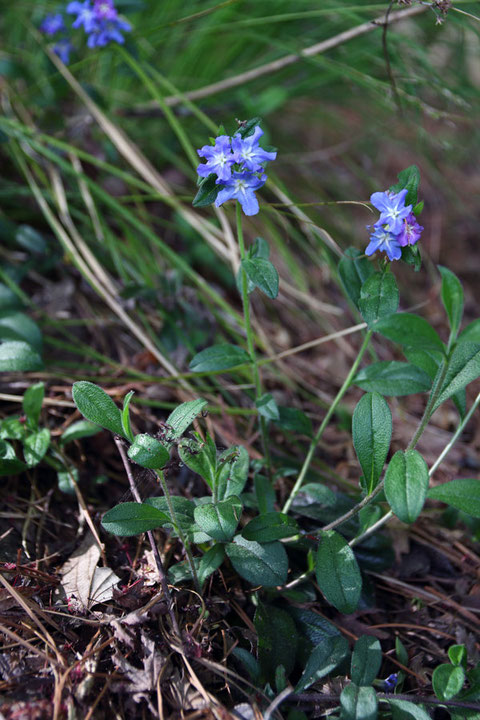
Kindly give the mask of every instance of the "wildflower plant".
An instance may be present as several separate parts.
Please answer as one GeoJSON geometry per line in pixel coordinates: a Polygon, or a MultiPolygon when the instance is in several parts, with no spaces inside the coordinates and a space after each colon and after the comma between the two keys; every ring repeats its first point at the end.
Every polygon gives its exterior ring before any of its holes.
{"type": "Polygon", "coordinates": [[[48,15],[44,18],[39,27],[40,31],[48,37],[56,37],[56,43],[53,48],[55,52],[65,64],[69,63],[71,54],[74,49],[70,36],[72,30],[83,29],[87,37],[87,46],[91,48],[104,47],[113,42],[121,45],[125,42],[124,33],[132,30],[131,24],[119,16],[113,0],[74,0],[67,4],[63,11],[48,15]]]}
{"type": "MultiPolygon", "coordinates": [[[[345,380],[315,432],[305,416],[289,414],[291,427],[310,439],[303,463],[285,497],[275,498],[276,469],[270,453],[269,430],[289,408],[280,408],[271,393],[264,393],[250,317],[249,295],[258,288],[273,301],[278,293],[278,274],[270,260],[268,244],[259,237],[246,251],[241,216],[250,201],[236,197],[237,234],[241,262],[237,280],[244,311],[245,348],[226,344],[210,346],[192,358],[191,372],[215,373],[228,371],[240,365],[251,368],[255,391],[253,400],[263,444],[263,461],[252,464],[245,448],[238,444],[219,452],[211,436],[197,425],[208,403],[202,397],[181,404],[167,418],[160,435],[133,434],[128,410],[133,393],[127,394],[121,411],[100,387],[88,382],[76,382],[72,396],[81,414],[123,438],[129,460],[153,471],[161,485],[165,496],[117,505],[102,518],[104,528],[117,535],[133,535],[160,527],[168,528],[184,544],[186,560],[168,569],[171,583],[192,582],[200,593],[207,578],[224,564],[257,589],[254,623],[258,638],[257,658],[240,648],[233,653],[267,694],[285,690],[288,679],[296,676],[294,691],[301,694],[317,680],[350,664],[349,680],[340,694],[341,718],[377,717],[380,702],[388,703],[399,716],[423,718],[407,700],[396,698],[405,676],[398,671],[381,680],[382,650],[378,639],[363,634],[351,648],[335,626],[311,612],[288,604],[289,597],[313,600],[307,581],[313,576],[325,602],[343,614],[351,614],[367,599],[363,574],[373,565],[377,571],[393,561],[388,539],[377,532],[394,516],[407,525],[415,522],[429,497],[480,518],[480,493],[476,479],[456,479],[429,490],[429,480],[480,403],[480,394],[467,413],[464,387],[480,376],[480,345],[476,325],[459,333],[463,310],[463,290],[454,273],[439,266],[442,299],[451,330],[446,343],[422,316],[398,311],[399,292],[390,261],[400,260],[419,268],[418,242],[421,229],[416,219],[424,204],[418,202],[419,171],[414,165],[399,174],[399,183],[387,191],[372,194],[372,203],[381,213],[372,234],[370,251],[386,251],[388,261],[377,263],[355,247],[347,249],[337,268],[346,293],[366,323],[363,341],[345,380]],[[354,386],[365,391],[352,414],[352,439],[359,466],[359,492],[355,499],[308,480],[309,469],[323,434],[346,392],[354,386]],[[435,410],[449,399],[456,404],[460,417],[457,429],[430,469],[416,447],[435,410]],[[393,421],[388,399],[416,393],[428,393],[424,413],[407,446],[390,455],[393,421]],[[203,479],[208,495],[191,499],[170,495],[166,474],[177,453],[182,463],[203,479]],[[375,362],[360,367],[374,337],[379,343],[392,342],[401,347],[407,361],[375,362]],[[314,644],[308,634],[297,647],[297,635],[307,627],[317,627],[314,644]],[[251,470],[253,491],[247,492],[251,470]],[[380,233],[392,235],[378,243],[380,233]],[[196,421],[196,432],[187,430],[196,421]]],[[[262,179],[264,163],[273,160],[274,152],[259,147],[259,123],[257,119],[246,126],[250,134],[221,135],[198,152],[207,162],[199,166],[200,186],[195,205],[221,204],[238,175],[262,179]]],[[[436,697],[461,699],[479,691],[479,680],[472,674],[468,690],[460,651],[455,651],[451,666],[441,666],[434,676],[436,697]]],[[[400,663],[409,663],[400,644],[396,651],[400,663]]]]}

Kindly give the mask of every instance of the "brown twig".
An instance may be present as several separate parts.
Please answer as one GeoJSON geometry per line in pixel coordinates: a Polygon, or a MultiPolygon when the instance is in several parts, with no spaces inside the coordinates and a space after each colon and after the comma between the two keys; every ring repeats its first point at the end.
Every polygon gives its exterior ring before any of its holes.
{"type": "MultiPolygon", "coordinates": [[[[147,536],[154,556],[161,585],[167,605],[167,609],[172,623],[173,630],[179,639],[181,638],[180,630],[178,624],[174,611],[172,596],[169,589],[167,577],[154,536],[152,531],[148,531],[147,536]]],[[[138,491],[128,458],[121,437],[115,437],[115,441],[123,463],[127,476],[132,494],[136,502],[142,503],[142,501],[138,491]]]]}

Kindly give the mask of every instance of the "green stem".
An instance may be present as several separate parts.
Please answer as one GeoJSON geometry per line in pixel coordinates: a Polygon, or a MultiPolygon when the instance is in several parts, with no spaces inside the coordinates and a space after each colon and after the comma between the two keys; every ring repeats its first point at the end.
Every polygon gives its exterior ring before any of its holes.
{"type": "Polygon", "coordinates": [[[311,443],[299,475],[291,492],[283,508],[283,513],[287,514],[296,495],[299,491],[303,483],[319,442],[328,424],[338,405],[351,383],[370,341],[373,331],[368,329],[358,354],[343,384],[337,394],[318,430],[311,443]]]}
{"type": "MultiPolygon", "coordinates": [[[[248,351],[252,361],[255,389],[255,399],[258,400],[262,394],[262,386],[255,348],[254,339],[251,323],[247,276],[242,265],[241,270],[241,279],[242,301],[248,351]]],[[[268,438],[267,424],[266,420],[263,416],[259,415],[259,421],[262,444],[268,475],[271,480],[272,466],[268,438]]],[[[237,202],[236,208],[237,234],[241,262],[245,259],[245,248],[242,223],[242,211],[240,203],[237,202]]]]}
{"type": "Polygon", "coordinates": [[[440,367],[438,376],[432,389],[421,420],[418,427],[407,448],[408,450],[414,449],[420,437],[423,433],[433,413],[433,408],[442,388],[443,382],[445,378],[449,363],[447,358],[444,358],[440,367]]]}
{"type": "Polygon", "coordinates": [[[201,596],[201,587],[198,578],[192,553],[190,544],[182,530],[177,518],[173,505],[171,496],[162,470],[157,470],[155,471],[160,483],[165,497],[172,522],[185,551],[196,590],[201,596]]]}

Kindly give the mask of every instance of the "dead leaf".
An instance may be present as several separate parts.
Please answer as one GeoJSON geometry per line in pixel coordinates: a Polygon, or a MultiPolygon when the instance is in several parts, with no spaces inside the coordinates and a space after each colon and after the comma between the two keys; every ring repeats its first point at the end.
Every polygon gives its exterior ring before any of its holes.
{"type": "Polygon", "coordinates": [[[80,546],[62,567],[60,573],[62,577],[61,586],[70,602],[74,600],[79,609],[88,610],[95,604],[109,600],[113,597],[113,589],[120,579],[110,568],[98,568],[97,564],[100,557],[100,549],[91,535],[87,535],[80,546]]]}

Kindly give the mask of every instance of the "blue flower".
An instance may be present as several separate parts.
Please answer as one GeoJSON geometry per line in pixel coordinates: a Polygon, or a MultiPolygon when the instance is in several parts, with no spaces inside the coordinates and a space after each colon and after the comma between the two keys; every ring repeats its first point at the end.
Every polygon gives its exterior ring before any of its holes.
{"type": "Polygon", "coordinates": [[[98,25],[89,35],[87,42],[88,47],[92,48],[97,47],[103,47],[112,42],[116,42],[119,44],[124,44],[124,38],[121,32],[129,32],[132,28],[129,22],[117,18],[116,20],[112,21],[107,20],[101,21],[98,25]]]}
{"type": "Polygon", "coordinates": [[[370,200],[373,205],[381,212],[378,224],[384,225],[387,224],[391,233],[397,234],[401,232],[403,223],[401,222],[412,212],[412,205],[405,206],[405,200],[408,190],[404,189],[397,193],[389,191],[381,192],[376,192],[372,194],[370,200]]]}
{"type": "Polygon", "coordinates": [[[377,251],[383,251],[387,253],[389,260],[398,260],[401,256],[401,248],[397,235],[390,231],[389,226],[382,226],[379,221],[374,227],[374,231],[371,236],[369,245],[366,249],[365,253],[368,257],[377,251]]]}
{"type": "Polygon", "coordinates": [[[70,60],[70,54],[74,49],[74,47],[68,38],[61,38],[56,44],[53,49],[55,53],[61,60],[66,66],[70,60]]]}
{"type": "Polygon", "coordinates": [[[253,173],[234,171],[231,178],[219,192],[214,205],[218,207],[231,198],[239,201],[246,216],[256,215],[259,211],[259,205],[254,192],[265,184],[267,177],[265,174],[258,176],[253,173]]]}
{"type": "Polygon", "coordinates": [[[418,223],[414,214],[410,213],[403,221],[402,228],[398,236],[398,241],[400,246],[414,245],[419,239],[424,228],[418,223]]]}
{"type": "Polygon", "coordinates": [[[202,177],[206,177],[212,173],[217,174],[217,184],[229,181],[231,178],[231,173],[232,165],[236,162],[236,158],[231,149],[230,140],[230,136],[222,135],[216,138],[214,146],[208,145],[203,146],[200,150],[197,150],[198,155],[207,159],[207,163],[199,165],[197,169],[198,175],[202,177]]]}
{"type": "Polygon", "coordinates": [[[384,680],[384,689],[385,693],[388,693],[393,692],[397,684],[398,680],[398,673],[394,673],[390,675],[384,680]]]}
{"type": "Polygon", "coordinates": [[[90,0],[74,0],[67,5],[67,13],[72,14],[77,16],[73,23],[74,28],[83,27],[88,36],[87,45],[92,48],[95,47],[102,47],[113,41],[121,44],[125,41],[122,32],[128,32],[132,29],[130,23],[119,18],[112,0],[94,0],[93,8],[90,0]]]}
{"type": "Polygon", "coordinates": [[[86,33],[92,32],[96,27],[98,20],[95,12],[91,5],[90,0],[84,0],[83,2],[79,0],[74,0],[67,5],[66,10],[67,14],[76,14],[77,16],[72,25],[73,28],[80,28],[82,25],[86,33]]]}
{"type": "Polygon", "coordinates": [[[39,28],[41,32],[47,35],[52,36],[58,32],[63,31],[66,29],[63,17],[60,13],[53,15],[47,15],[42,22],[39,28]]]}
{"type": "Polygon", "coordinates": [[[268,152],[259,146],[259,139],[264,134],[262,129],[257,124],[253,134],[243,139],[239,133],[235,134],[232,140],[232,149],[235,154],[237,163],[243,164],[244,168],[251,172],[263,172],[263,164],[268,161],[275,160],[277,155],[276,151],[268,152]]]}
{"type": "Polygon", "coordinates": [[[118,15],[116,8],[114,7],[113,0],[94,0],[94,11],[98,19],[111,20],[116,20],[118,15]]]}

